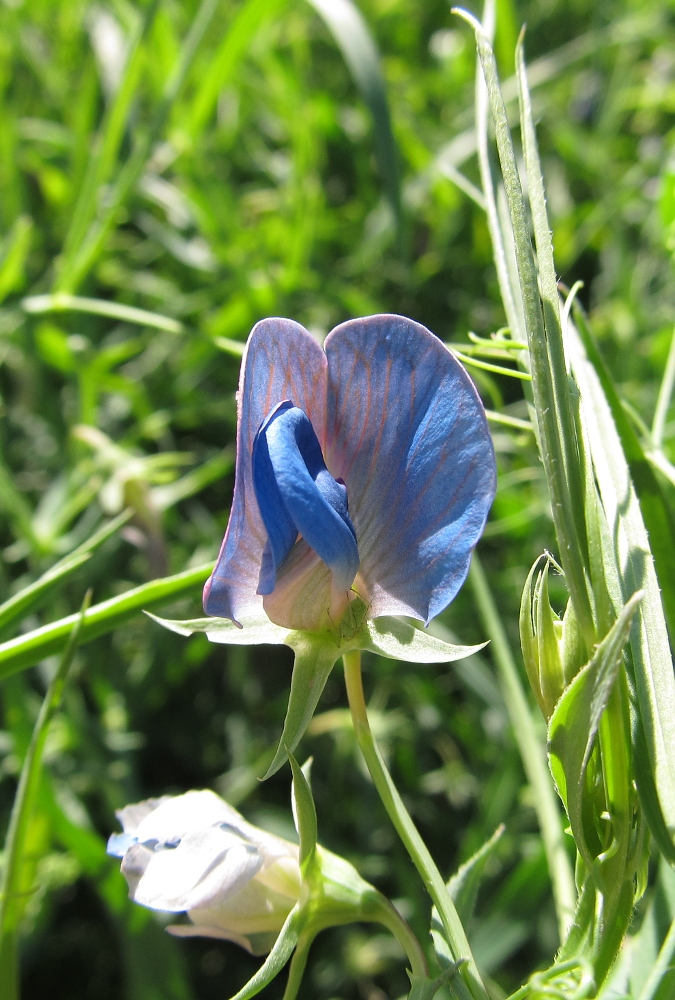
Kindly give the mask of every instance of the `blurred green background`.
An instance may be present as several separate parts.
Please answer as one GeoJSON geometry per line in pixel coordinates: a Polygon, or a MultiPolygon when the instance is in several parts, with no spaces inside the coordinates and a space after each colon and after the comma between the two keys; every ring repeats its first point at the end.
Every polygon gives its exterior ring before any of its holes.
{"type": "MultiPolygon", "coordinates": [[[[220,0],[181,85],[173,87],[199,5],[188,0],[86,2],[82,0],[4,0],[0,7],[0,597],[15,593],[128,505],[135,515],[48,604],[21,624],[24,631],[77,610],[88,586],[98,603],[146,580],[214,559],[226,525],[233,484],[235,397],[241,346],[254,322],[267,315],[292,316],[320,338],[347,317],[394,311],[421,321],[445,341],[468,344],[469,331],[485,336],[504,325],[485,218],[471,186],[479,184],[473,133],[474,45],[445,0],[358,0],[381,59],[395,148],[388,148],[384,104],[369,106],[325,20],[304,0],[220,0]],[[140,322],[67,309],[46,311],[38,298],[56,290],[150,311],[140,322]]],[[[258,963],[227,942],[169,939],[153,915],[126,902],[126,884],[104,849],[118,807],[145,797],[211,786],[260,825],[292,838],[288,770],[258,784],[283,721],[291,666],[290,650],[212,647],[203,637],[180,639],[142,617],[80,649],[62,709],[51,727],[39,808],[29,831],[36,887],[28,906],[22,957],[25,999],[204,1000],[232,995],[258,963]]],[[[522,22],[527,22],[527,50],[559,273],[566,286],[583,279],[580,297],[634,420],[650,423],[675,321],[675,159],[675,5],[665,0],[498,0],[496,50],[514,116],[513,51],[522,22]]],[[[488,652],[453,666],[412,667],[366,655],[365,670],[375,728],[400,788],[442,871],[448,874],[503,822],[507,829],[469,931],[475,954],[496,999],[551,956],[558,942],[546,865],[532,804],[488,652]]],[[[314,755],[313,781],[322,843],[345,856],[394,900],[425,942],[431,906],[355,754],[342,680],[336,669],[299,756],[314,755]]],[[[533,559],[554,540],[544,483],[531,432],[494,423],[501,484],[480,550],[515,650],[520,592],[533,559]]],[[[393,1000],[407,991],[403,958],[388,937],[353,926],[324,933],[313,949],[303,994],[321,1000],[393,1000]]],[[[0,836],[4,835],[21,763],[53,663],[49,661],[0,685],[0,836]]],[[[517,421],[528,419],[519,381],[471,369],[487,407],[517,421]]],[[[466,587],[438,625],[468,644],[485,639],[466,587]]],[[[199,614],[198,593],[162,612],[175,618],[199,614]]],[[[283,983],[277,980],[264,995],[281,998],[283,983]]]]}

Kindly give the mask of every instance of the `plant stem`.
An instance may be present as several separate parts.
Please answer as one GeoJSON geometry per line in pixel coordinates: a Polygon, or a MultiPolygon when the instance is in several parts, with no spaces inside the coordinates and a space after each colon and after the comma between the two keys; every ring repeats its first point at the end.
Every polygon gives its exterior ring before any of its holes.
{"type": "Polygon", "coordinates": [[[561,943],[564,941],[574,916],[576,901],[576,894],[573,875],[565,845],[560,813],[547,764],[545,750],[537,734],[531,712],[506,635],[478,556],[474,551],[469,576],[469,580],[482,623],[491,640],[491,648],[515,738],[518,746],[526,775],[534,794],[534,805],[542,836],[552,884],[561,943]]]}
{"type": "Polygon", "coordinates": [[[655,448],[660,449],[662,445],[667,414],[670,404],[675,384],[675,330],[671,342],[666,367],[659,391],[653,422],[651,436],[655,448]]]}
{"type": "Polygon", "coordinates": [[[426,978],[428,974],[425,956],[417,937],[389,900],[378,892],[372,899],[372,910],[367,917],[380,924],[392,933],[403,949],[410,963],[410,970],[415,977],[426,978]]]}
{"type": "Polygon", "coordinates": [[[377,791],[388,814],[422,879],[439,913],[453,958],[457,962],[463,963],[459,974],[474,1000],[487,1000],[488,995],[482,982],[463,927],[444,881],[403,803],[374,740],[369,724],[362,682],[360,651],[353,651],[343,656],[347,692],[356,738],[377,791]]]}

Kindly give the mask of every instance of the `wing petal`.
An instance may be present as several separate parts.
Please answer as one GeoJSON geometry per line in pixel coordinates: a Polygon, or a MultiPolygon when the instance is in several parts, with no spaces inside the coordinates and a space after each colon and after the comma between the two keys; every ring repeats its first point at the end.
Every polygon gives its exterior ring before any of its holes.
{"type": "Polygon", "coordinates": [[[229,523],[215,570],[204,588],[204,608],[207,615],[230,618],[234,621],[260,608],[263,598],[256,594],[263,553],[267,537],[254,494],[252,475],[252,455],[254,438],[264,419],[276,405],[285,399],[290,399],[308,415],[322,443],[325,414],[327,363],[321,347],[302,326],[288,319],[272,318],[257,323],[249,338],[242,362],[238,401],[237,450],[234,494],[229,523]]]}
{"type": "Polygon", "coordinates": [[[331,474],[345,482],[361,560],[360,571],[371,603],[370,617],[400,613],[428,621],[451,602],[467,575],[471,553],[483,530],[496,488],[495,457],[483,407],[468,374],[440,341],[424,327],[401,316],[383,315],[350,321],[332,330],[325,343],[329,369],[325,457],[331,474]]]}

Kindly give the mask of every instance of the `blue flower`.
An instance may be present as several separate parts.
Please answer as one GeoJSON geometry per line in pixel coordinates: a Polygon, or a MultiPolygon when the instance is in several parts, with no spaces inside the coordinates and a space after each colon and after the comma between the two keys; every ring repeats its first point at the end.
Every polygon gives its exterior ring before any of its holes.
{"type": "Polygon", "coordinates": [[[303,327],[288,319],[267,319],[254,326],[243,360],[239,393],[235,489],[230,519],[217,564],[203,592],[206,615],[237,620],[264,611],[274,623],[292,629],[319,630],[338,624],[357,595],[366,605],[369,617],[405,615],[427,622],[451,602],[466,577],[472,551],[482,532],[495,492],[496,476],[494,454],[483,406],[468,375],[442,342],[421,325],[398,315],[378,315],[346,322],[329,333],[323,349],[303,327]]]}

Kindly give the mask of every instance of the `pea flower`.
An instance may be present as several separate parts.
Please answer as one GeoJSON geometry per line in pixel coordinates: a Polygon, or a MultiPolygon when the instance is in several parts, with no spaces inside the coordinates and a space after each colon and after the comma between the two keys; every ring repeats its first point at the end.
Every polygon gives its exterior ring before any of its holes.
{"type": "Polygon", "coordinates": [[[450,603],[467,575],[471,553],[482,532],[495,492],[495,459],[484,410],[470,377],[441,341],[421,325],[398,315],[378,315],[346,322],[329,333],[323,349],[303,327],[288,319],[267,319],[255,325],[246,347],[238,396],[237,454],[234,497],[229,523],[216,567],[203,592],[206,615],[230,619],[236,624],[263,611],[272,622],[287,629],[317,631],[338,625],[358,596],[372,618],[402,614],[427,622],[450,603]]]}
{"type": "Polygon", "coordinates": [[[166,796],[126,806],[116,814],[125,832],[110,836],[107,853],[123,858],[121,868],[129,886],[130,896],[135,902],[155,910],[178,913],[186,912],[191,923],[170,926],[168,930],[177,937],[198,935],[231,940],[255,954],[263,954],[270,949],[300,894],[300,873],[297,847],[248,823],[234,808],[209,790],[193,791],[174,797],[166,796]]]}

